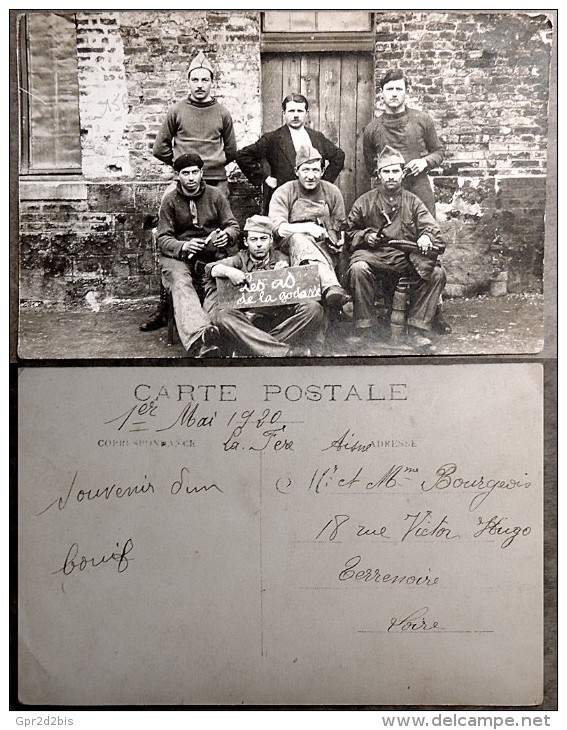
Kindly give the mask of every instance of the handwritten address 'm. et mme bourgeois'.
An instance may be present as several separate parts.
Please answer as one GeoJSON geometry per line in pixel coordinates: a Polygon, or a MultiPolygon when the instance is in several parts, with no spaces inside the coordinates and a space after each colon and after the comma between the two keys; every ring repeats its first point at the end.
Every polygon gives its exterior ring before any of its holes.
{"type": "MultiPolygon", "coordinates": [[[[499,652],[517,644],[537,662],[535,645],[506,618],[510,602],[515,602],[537,628],[538,551],[541,547],[541,467],[538,450],[524,440],[522,452],[515,448],[525,433],[533,433],[537,389],[533,373],[521,372],[522,399],[497,390],[490,408],[480,397],[502,374],[472,371],[457,378],[447,368],[381,368],[325,369],[323,380],[311,368],[231,370],[206,368],[187,378],[181,370],[124,372],[95,393],[81,370],[59,389],[41,379],[29,383],[28,399],[41,395],[42,408],[59,411],[61,418],[46,430],[39,419],[25,422],[21,439],[26,447],[20,515],[23,535],[22,568],[29,585],[41,585],[57,615],[72,606],[78,621],[95,621],[107,600],[121,600],[121,611],[133,610],[142,626],[152,613],[156,637],[132,628],[124,641],[120,620],[111,618],[108,630],[122,652],[135,658],[164,644],[177,662],[192,664],[206,636],[210,662],[209,677],[217,676],[227,650],[235,669],[224,668],[214,691],[183,673],[192,702],[226,702],[242,678],[237,667],[247,665],[264,697],[298,701],[293,671],[319,672],[323,655],[347,667],[349,677],[362,659],[382,684],[366,690],[362,700],[405,702],[408,682],[402,676],[415,671],[413,654],[427,651],[435,671],[477,677],[466,661],[467,652],[499,652]],[[194,627],[181,642],[168,639],[186,624],[194,627]],[[473,401],[477,407],[469,425],[465,414],[473,401]],[[153,595],[160,606],[159,617],[150,609],[153,595]],[[277,677],[277,685],[264,686],[267,676],[277,677]]],[[[479,690],[487,703],[500,677],[492,676],[479,690]]],[[[361,701],[355,679],[346,681],[348,701],[361,701]]],[[[111,693],[110,684],[92,677],[101,699],[111,693]]],[[[38,611],[29,620],[39,633],[47,619],[38,611]]],[[[132,693],[145,686],[145,678],[134,670],[132,693]]],[[[259,700],[258,691],[241,688],[237,697],[259,700]]],[[[338,676],[331,670],[326,678],[338,692],[338,676]]],[[[332,699],[321,681],[316,698],[332,699]]],[[[72,648],[68,665],[82,661],[72,648]]],[[[52,631],[67,631],[57,621],[52,631]]]]}

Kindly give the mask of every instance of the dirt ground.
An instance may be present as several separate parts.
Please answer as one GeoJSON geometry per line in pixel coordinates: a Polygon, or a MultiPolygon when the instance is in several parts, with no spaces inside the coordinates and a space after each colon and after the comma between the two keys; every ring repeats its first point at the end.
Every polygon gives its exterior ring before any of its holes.
{"type": "MultiPolygon", "coordinates": [[[[178,340],[171,347],[166,344],[166,328],[147,333],[139,332],[139,326],[154,309],[158,298],[149,298],[142,300],[116,300],[95,305],[96,312],[90,305],[69,309],[49,307],[42,305],[23,304],[20,311],[18,356],[27,359],[185,358],[185,350],[178,340]]],[[[332,323],[322,355],[327,357],[346,356],[474,355],[531,354],[540,352],[543,342],[543,327],[544,307],[543,294],[509,294],[501,297],[479,296],[471,298],[447,299],[444,305],[445,316],[453,328],[451,335],[433,335],[433,347],[416,350],[407,346],[394,347],[390,344],[387,329],[381,337],[365,344],[354,346],[347,341],[352,325],[347,319],[332,323]]]]}

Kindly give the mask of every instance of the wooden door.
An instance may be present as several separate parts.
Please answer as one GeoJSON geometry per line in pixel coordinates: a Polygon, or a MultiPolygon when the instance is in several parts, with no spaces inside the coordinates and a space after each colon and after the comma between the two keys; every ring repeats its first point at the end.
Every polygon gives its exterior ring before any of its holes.
{"type": "Polygon", "coordinates": [[[321,132],[345,152],[345,167],[336,182],[344,197],[347,213],[355,199],[370,188],[370,179],[363,164],[362,135],[364,128],[372,119],[374,92],[372,55],[367,53],[268,53],[262,54],[262,80],[263,126],[264,133],[282,125],[281,101],[290,93],[302,93],[309,101],[309,114],[307,125],[321,132]]]}

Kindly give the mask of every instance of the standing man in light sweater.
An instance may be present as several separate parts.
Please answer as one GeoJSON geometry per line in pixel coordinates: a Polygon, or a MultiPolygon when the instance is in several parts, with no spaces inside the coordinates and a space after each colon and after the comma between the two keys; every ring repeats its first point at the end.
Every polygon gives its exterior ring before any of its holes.
{"type": "MultiPolygon", "coordinates": [[[[198,154],[204,163],[203,178],[207,185],[214,187],[228,199],[229,191],[225,166],[235,158],[237,148],[232,118],[229,111],[212,97],[211,92],[214,74],[211,64],[203,53],[199,52],[191,62],[188,72],[189,95],[170,107],[153,145],[153,156],[172,167],[178,157],[187,153],[198,154]]],[[[165,325],[167,318],[163,291],[159,305],[146,322],[140,325],[141,331],[152,331],[165,325]]],[[[174,182],[166,192],[176,187],[174,182]]]]}
{"type": "Polygon", "coordinates": [[[173,165],[174,160],[182,154],[189,152],[198,154],[204,161],[204,179],[207,184],[218,188],[228,198],[228,186],[225,165],[234,160],[237,148],[232,119],[229,111],[212,97],[211,88],[214,77],[212,66],[203,53],[199,52],[190,64],[188,74],[189,96],[175,103],[167,112],[166,117],[154,142],[153,155],[158,159],[169,165],[173,165]]]}

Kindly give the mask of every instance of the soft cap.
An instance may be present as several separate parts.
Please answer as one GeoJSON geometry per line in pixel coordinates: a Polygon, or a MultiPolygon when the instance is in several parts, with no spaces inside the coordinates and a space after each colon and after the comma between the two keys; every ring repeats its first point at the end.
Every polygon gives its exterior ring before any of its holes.
{"type": "Polygon", "coordinates": [[[310,145],[301,145],[296,154],[296,169],[305,163],[317,160],[323,160],[322,156],[319,151],[310,145]]]}
{"type": "Polygon", "coordinates": [[[387,145],[386,145],[380,153],[377,159],[377,166],[376,168],[378,171],[383,168],[388,166],[400,164],[403,168],[405,164],[404,158],[398,151],[387,145]]]}
{"type": "Polygon", "coordinates": [[[203,68],[209,71],[211,75],[211,80],[213,77],[213,69],[210,63],[202,51],[200,51],[194,59],[190,63],[188,71],[188,75],[190,75],[192,71],[199,68],[203,68]]]}
{"type": "Polygon", "coordinates": [[[243,230],[246,232],[252,231],[266,233],[272,236],[273,230],[273,225],[271,221],[267,216],[253,215],[246,220],[243,230]]]}
{"type": "Polygon", "coordinates": [[[194,153],[185,153],[176,158],[173,164],[173,168],[177,173],[188,167],[193,167],[195,166],[202,169],[204,164],[202,158],[198,154],[194,153]]]}

